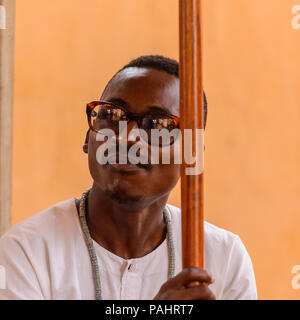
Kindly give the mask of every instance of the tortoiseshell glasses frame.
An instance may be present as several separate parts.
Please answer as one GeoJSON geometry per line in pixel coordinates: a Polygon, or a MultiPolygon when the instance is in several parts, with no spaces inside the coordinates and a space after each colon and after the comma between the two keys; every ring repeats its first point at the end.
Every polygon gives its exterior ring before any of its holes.
{"type": "Polygon", "coordinates": [[[86,111],[88,123],[91,130],[97,134],[100,130],[105,128],[112,129],[118,134],[119,121],[125,121],[128,123],[133,120],[137,123],[138,127],[145,130],[150,137],[151,133],[151,129],[157,129],[159,130],[166,129],[171,132],[174,128],[179,128],[179,118],[166,112],[155,112],[133,113],[126,110],[122,107],[110,102],[100,100],[98,101],[93,101],[87,104],[86,111]]]}

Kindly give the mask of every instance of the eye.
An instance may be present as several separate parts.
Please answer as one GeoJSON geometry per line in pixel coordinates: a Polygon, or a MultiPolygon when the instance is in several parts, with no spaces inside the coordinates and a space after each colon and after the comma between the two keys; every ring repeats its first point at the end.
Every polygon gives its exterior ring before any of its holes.
{"type": "Polygon", "coordinates": [[[169,118],[160,118],[156,119],[153,119],[153,128],[159,130],[166,129],[170,131],[176,128],[176,124],[174,120],[169,118]]]}
{"type": "Polygon", "coordinates": [[[98,112],[98,118],[105,120],[109,120],[111,116],[110,110],[104,108],[100,108],[98,112]]]}
{"type": "Polygon", "coordinates": [[[106,107],[104,106],[105,107],[100,108],[98,112],[98,118],[103,119],[101,120],[119,121],[124,119],[125,115],[125,114],[122,109],[106,107]]]}

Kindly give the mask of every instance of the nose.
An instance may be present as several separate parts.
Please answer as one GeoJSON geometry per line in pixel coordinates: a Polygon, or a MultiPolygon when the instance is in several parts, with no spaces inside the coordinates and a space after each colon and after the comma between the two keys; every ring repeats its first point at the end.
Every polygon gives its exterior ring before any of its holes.
{"type": "Polygon", "coordinates": [[[139,128],[138,123],[136,120],[133,119],[127,123],[127,130],[125,129],[120,132],[118,137],[119,139],[119,150],[120,162],[127,157],[131,163],[137,164],[138,163],[148,164],[150,157],[149,153],[150,149],[148,144],[139,128]],[[126,136],[126,131],[128,132],[126,136]]]}
{"type": "Polygon", "coordinates": [[[137,137],[139,137],[139,130],[137,122],[135,120],[131,120],[128,124],[128,141],[131,142],[135,142],[137,141],[137,137]]]}

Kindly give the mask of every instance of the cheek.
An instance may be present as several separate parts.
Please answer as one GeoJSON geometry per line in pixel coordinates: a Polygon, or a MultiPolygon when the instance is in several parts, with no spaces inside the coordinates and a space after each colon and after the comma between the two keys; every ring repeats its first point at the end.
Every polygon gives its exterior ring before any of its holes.
{"type": "MultiPolygon", "coordinates": [[[[156,147],[155,152],[157,153],[158,151],[159,155],[159,163],[163,165],[167,165],[176,167],[181,164],[182,160],[182,155],[181,139],[177,138],[173,144],[169,146],[160,147],[156,147]]],[[[174,168],[170,170],[177,170],[174,168]]]]}
{"type": "Polygon", "coordinates": [[[157,165],[153,168],[152,179],[151,178],[153,192],[155,192],[159,194],[164,194],[171,191],[176,185],[180,177],[180,165],[168,164],[170,165],[164,164],[166,165],[157,165]]]}
{"type": "Polygon", "coordinates": [[[88,148],[88,162],[90,173],[93,179],[98,182],[104,182],[105,178],[105,171],[101,165],[97,162],[96,157],[96,153],[98,148],[101,144],[101,142],[96,142],[94,134],[90,134],[88,148]]]}
{"type": "Polygon", "coordinates": [[[178,144],[174,144],[169,147],[159,148],[159,151],[157,150],[159,154],[159,164],[154,165],[153,170],[151,177],[151,182],[149,182],[150,187],[153,193],[163,194],[169,192],[175,187],[177,183],[180,178],[181,171],[181,165],[179,164],[181,161],[181,156],[180,143],[178,144]],[[163,162],[164,158],[166,162],[163,162]]]}

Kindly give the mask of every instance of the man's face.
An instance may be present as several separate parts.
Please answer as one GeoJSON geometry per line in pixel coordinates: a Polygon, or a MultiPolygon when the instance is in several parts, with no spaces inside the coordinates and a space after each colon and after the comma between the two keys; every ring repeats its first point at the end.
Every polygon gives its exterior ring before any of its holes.
{"type": "MultiPolygon", "coordinates": [[[[171,145],[171,164],[158,164],[147,166],[129,165],[100,165],[96,159],[97,148],[104,142],[96,141],[96,132],[89,131],[88,150],[89,167],[93,180],[101,190],[112,199],[121,205],[126,205],[130,206],[134,205],[145,206],[149,205],[161,197],[167,196],[176,184],[180,176],[180,166],[173,163],[173,150],[174,145],[171,145]]],[[[163,71],[147,68],[138,68],[134,67],[125,69],[116,75],[106,89],[101,98],[102,100],[116,104],[131,112],[136,113],[153,112],[154,108],[156,114],[161,112],[162,116],[165,112],[179,117],[179,80],[178,78],[163,71]]],[[[132,129],[137,128],[137,122],[131,121],[127,124],[128,137],[132,129]]],[[[128,141],[128,149],[136,142],[128,141]]],[[[164,147],[159,147],[160,154],[164,147]]],[[[148,147],[150,152],[151,145],[149,143],[148,147]]]]}

